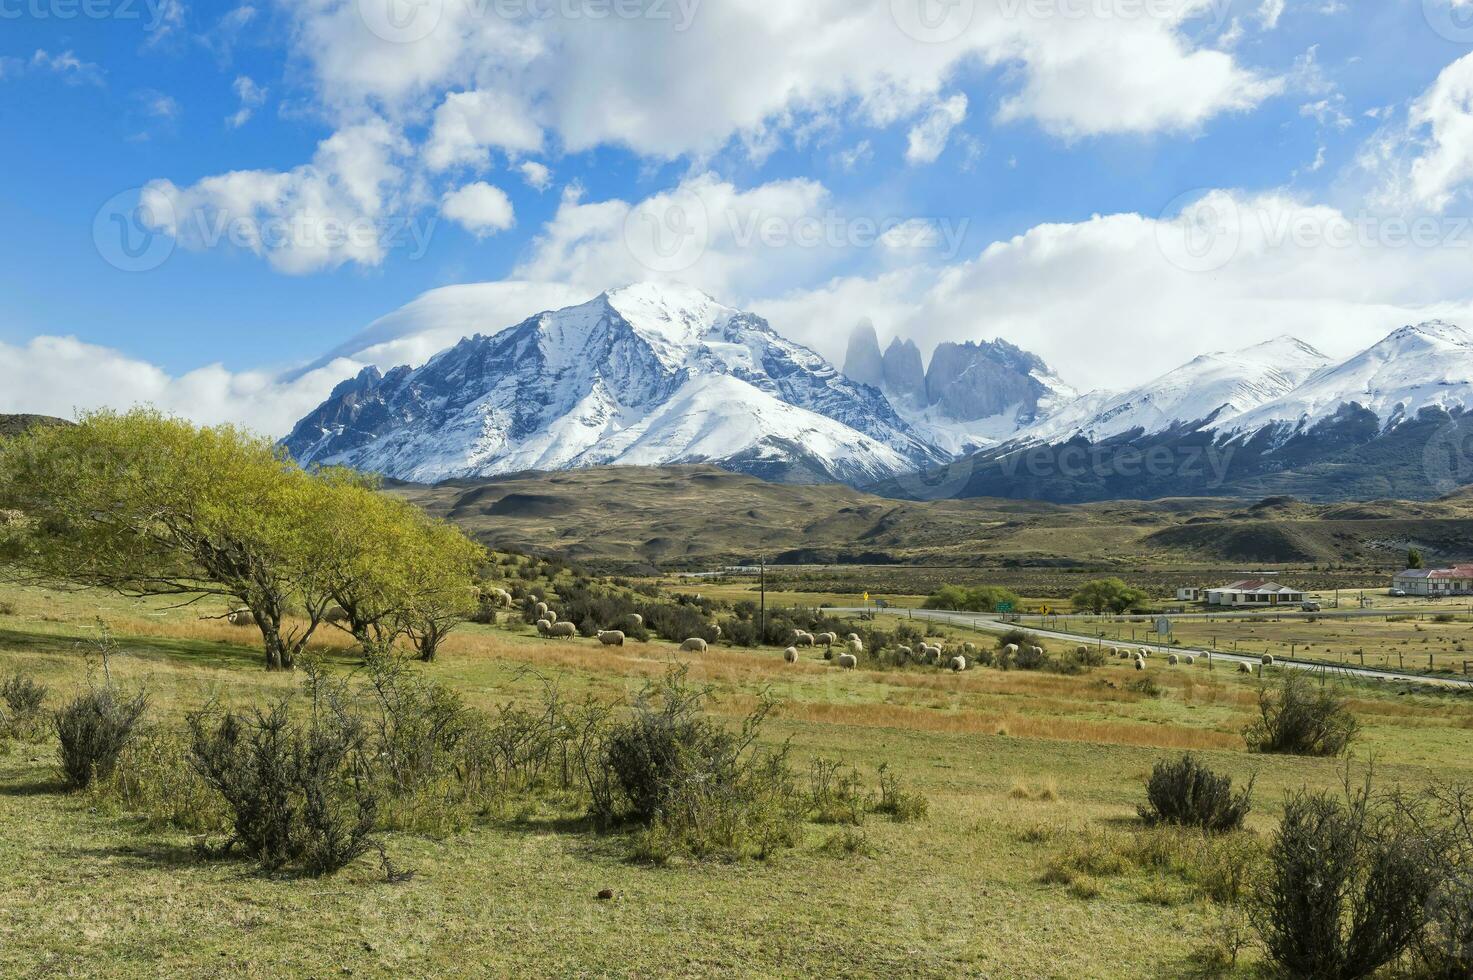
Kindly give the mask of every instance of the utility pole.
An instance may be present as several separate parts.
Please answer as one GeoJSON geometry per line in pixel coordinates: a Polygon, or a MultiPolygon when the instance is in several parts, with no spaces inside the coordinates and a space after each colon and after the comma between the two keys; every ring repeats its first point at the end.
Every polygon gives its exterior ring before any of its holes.
{"type": "Polygon", "coordinates": [[[765,643],[765,555],[759,558],[759,580],[760,602],[759,635],[759,645],[765,643]]]}

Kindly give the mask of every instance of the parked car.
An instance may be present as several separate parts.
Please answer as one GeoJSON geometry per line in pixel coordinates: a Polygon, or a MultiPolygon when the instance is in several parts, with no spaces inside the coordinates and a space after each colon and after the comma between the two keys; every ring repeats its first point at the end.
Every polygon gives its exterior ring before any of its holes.
{"type": "Polygon", "coordinates": [[[1394,588],[1389,591],[1388,596],[1396,598],[1401,598],[1406,597],[1406,592],[1403,590],[1394,588]]]}
{"type": "Polygon", "coordinates": [[[1314,613],[1320,612],[1322,608],[1320,602],[1310,601],[1302,603],[1301,608],[1303,612],[1314,613]]]}

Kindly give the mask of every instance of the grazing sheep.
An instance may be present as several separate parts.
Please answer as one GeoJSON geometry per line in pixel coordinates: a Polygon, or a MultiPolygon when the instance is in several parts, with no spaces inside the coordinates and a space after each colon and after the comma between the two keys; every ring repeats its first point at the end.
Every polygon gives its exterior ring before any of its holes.
{"type": "Polygon", "coordinates": [[[711,628],[713,628],[715,632],[718,639],[722,636],[722,630],[719,625],[715,625],[711,628]]]}
{"type": "Polygon", "coordinates": [[[601,630],[597,632],[597,638],[603,645],[616,646],[623,646],[625,641],[625,635],[622,631],[614,630],[607,631],[601,630]]]}
{"type": "Polygon", "coordinates": [[[1265,666],[1274,666],[1275,660],[1273,656],[1269,654],[1265,654],[1262,658],[1262,664],[1265,666]]]}
{"type": "Polygon", "coordinates": [[[547,603],[540,600],[534,607],[534,612],[539,619],[544,619],[548,617],[549,611],[549,607],[547,603]]]}
{"type": "Polygon", "coordinates": [[[1147,668],[1144,660],[1139,658],[1135,660],[1135,669],[1138,671],[1143,671],[1147,668]]]}
{"type": "Polygon", "coordinates": [[[632,613],[625,617],[625,627],[631,629],[638,629],[644,627],[644,620],[641,614],[636,613],[632,613]]]}
{"type": "Polygon", "coordinates": [[[788,663],[796,663],[798,660],[798,650],[794,647],[790,646],[784,650],[784,660],[788,663]]]}
{"type": "Polygon", "coordinates": [[[837,662],[839,667],[846,669],[856,669],[858,662],[858,658],[854,655],[850,653],[839,654],[837,662]]]}
{"type": "Polygon", "coordinates": [[[1245,674],[1251,674],[1252,670],[1251,666],[1245,662],[1240,662],[1238,666],[1238,673],[1245,674]]]}
{"type": "Polygon", "coordinates": [[[227,620],[230,625],[238,627],[247,627],[255,625],[256,622],[254,614],[249,608],[242,607],[229,612],[227,620]]]}
{"type": "Polygon", "coordinates": [[[536,625],[537,631],[544,636],[549,636],[553,623],[544,618],[537,620],[536,625]]]}
{"type": "Polygon", "coordinates": [[[1167,663],[1174,666],[1179,664],[1179,658],[1177,654],[1173,653],[1168,655],[1167,663]]]}
{"type": "Polygon", "coordinates": [[[1195,655],[1184,655],[1184,663],[1189,666],[1195,665],[1195,655]]]}
{"type": "Polygon", "coordinates": [[[847,636],[845,641],[852,642],[859,641],[860,639],[859,634],[850,632],[847,636]]]}
{"type": "Polygon", "coordinates": [[[708,648],[707,642],[703,639],[698,637],[691,637],[684,641],[680,649],[684,652],[706,653],[708,648]]]}
{"type": "Polygon", "coordinates": [[[1019,646],[1015,644],[1007,644],[1002,651],[1009,657],[1015,657],[1019,654],[1020,650],[1019,646]]]}
{"type": "Polygon", "coordinates": [[[924,642],[921,647],[921,657],[928,663],[934,664],[939,662],[942,652],[941,647],[932,645],[924,642]]]}
{"type": "Polygon", "coordinates": [[[903,662],[914,657],[915,653],[911,647],[905,645],[901,645],[896,648],[897,657],[903,662]]]}
{"type": "Polygon", "coordinates": [[[845,645],[848,653],[856,657],[862,655],[864,651],[863,643],[860,640],[856,639],[850,641],[845,645]]]}
{"type": "Polygon", "coordinates": [[[1134,655],[1128,650],[1121,650],[1118,655],[1119,659],[1133,659],[1135,655],[1134,655]]]}
{"type": "Polygon", "coordinates": [[[975,643],[968,641],[963,643],[963,653],[968,656],[974,656],[978,649],[975,643]]]}
{"type": "Polygon", "coordinates": [[[831,631],[822,633],[815,634],[815,642],[823,644],[826,648],[838,643],[838,635],[831,631]]]}
{"type": "Polygon", "coordinates": [[[510,592],[504,589],[493,587],[484,593],[491,599],[493,605],[503,608],[510,608],[514,603],[514,599],[510,592]]]}
{"type": "Polygon", "coordinates": [[[1119,658],[1121,651],[1115,647],[1111,647],[1108,651],[1108,656],[1114,658],[1119,658]]]}
{"type": "Polygon", "coordinates": [[[549,635],[553,637],[562,638],[574,638],[577,634],[577,630],[575,625],[570,622],[557,622],[552,624],[549,630],[549,635]]]}
{"type": "Polygon", "coordinates": [[[1089,657],[1089,648],[1086,646],[1079,646],[1076,651],[1077,656],[1082,659],[1089,657]]]}
{"type": "Polygon", "coordinates": [[[1149,659],[1151,655],[1151,651],[1148,649],[1143,647],[1138,651],[1141,657],[1145,659],[1149,659]]]}
{"type": "Polygon", "coordinates": [[[966,670],[967,664],[965,657],[961,656],[957,656],[952,658],[949,665],[951,670],[955,672],[961,672],[966,670]]]}

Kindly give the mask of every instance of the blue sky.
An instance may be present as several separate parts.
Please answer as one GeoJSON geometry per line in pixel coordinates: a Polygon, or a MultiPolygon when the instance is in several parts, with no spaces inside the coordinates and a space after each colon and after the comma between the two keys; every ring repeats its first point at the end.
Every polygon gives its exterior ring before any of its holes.
{"type": "Polygon", "coordinates": [[[1238,347],[1289,331],[1342,355],[1419,316],[1467,317],[1470,245],[1459,228],[1472,178],[1473,4],[1452,0],[810,0],[781,8],[754,0],[626,0],[620,16],[603,0],[257,0],[0,0],[0,222],[0,364],[22,381],[0,396],[0,410],[54,411],[148,399],[208,421],[231,417],[275,432],[362,364],[419,359],[466,329],[494,330],[541,307],[639,278],[676,278],[768,316],[780,330],[834,357],[859,318],[922,343],[1002,336],[1042,354],[1080,388],[1134,384],[1202,350],[1238,347]],[[1179,261],[1160,237],[1204,199],[1232,209],[1231,253],[1179,261]],[[702,225],[698,250],[664,263],[628,237],[695,207],[702,225]],[[432,289],[466,283],[494,284],[477,293],[432,294],[376,331],[403,342],[354,347],[358,331],[432,289]],[[1405,247],[1388,221],[1432,221],[1430,240],[1405,247]],[[119,220],[152,250],[135,260],[119,252],[119,220]],[[1347,246],[1321,240],[1341,222],[1368,230],[1347,246]],[[363,241],[325,245],[323,228],[350,227],[363,241]],[[331,350],[344,356],[305,377],[297,369],[331,350]],[[939,16],[937,36],[916,37],[921,14],[939,16]],[[819,240],[794,246],[791,237],[818,228],[819,240]]]}

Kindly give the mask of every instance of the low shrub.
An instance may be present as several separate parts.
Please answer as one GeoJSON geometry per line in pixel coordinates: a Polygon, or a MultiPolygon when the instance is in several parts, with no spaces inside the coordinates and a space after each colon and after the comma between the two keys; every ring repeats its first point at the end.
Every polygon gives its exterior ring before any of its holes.
{"type": "Polygon", "coordinates": [[[1441,876],[1443,853],[1436,835],[1424,832],[1396,809],[1372,798],[1369,783],[1362,789],[1347,788],[1343,799],[1325,792],[1298,791],[1287,799],[1282,822],[1269,847],[1268,869],[1254,902],[1254,922],[1272,964],[1291,976],[1356,979],[1369,976],[1402,956],[1421,935],[1441,876]]]}
{"type": "Polygon", "coordinates": [[[14,674],[0,684],[0,731],[0,735],[26,740],[33,740],[40,737],[46,729],[44,707],[50,689],[26,675],[14,674]]]}
{"type": "Polygon", "coordinates": [[[128,698],[109,683],[79,695],[54,715],[53,722],[59,745],[60,768],[66,784],[74,790],[87,789],[95,779],[106,779],[111,776],[120,756],[129,743],[148,706],[148,695],[142,691],[128,698]]]}
{"type": "Polygon", "coordinates": [[[1158,699],[1164,696],[1164,690],[1151,676],[1142,676],[1127,682],[1126,689],[1149,698],[1158,699]]]}
{"type": "Polygon", "coordinates": [[[786,749],[767,753],[754,747],[761,728],[776,703],[765,695],[737,732],[731,732],[703,712],[710,691],[688,684],[688,665],[679,665],[635,696],[629,718],[612,723],[601,739],[598,753],[583,760],[592,792],[590,814],[597,825],[607,828],[632,822],[645,828],[636,838],[636,853],[647,859],[664,860],[682,854],[697,858],[765,856],[775,848],[797,843],[803,804],[786,761],[786,749]]]}
{"type": "Polygon", "coordinates": [[[1323,685],[1316,686],[1303,671],[1285,671],[1277,688],[1261,683],[1258,697],[1260,717],[1245,729],[1244,736],[1250,748],[1263,753],[1332,757],[1343,753],[1357,735],[1358,725],[1345,700],[1323,685]]]}
{"type": "Polygon", "coordinates": [[[230,815],[221,797],[198,773],[191,763],[190,740],[179,733],[157,729],[145,729],[124,748],[111,774],[95,782],[90,789],[94,804],[99,810],[138,814],[150,829],[172,828],[199,834],[227,832],[230,825],[230,815]]]}
{"type": "Polygon", "coordinates": [[[871,805],[858,770],[852,767],[845,768],[841,762],[819,757],[810,764],[808,803],[808,809],[814,821],[819,823],[859,825],[871,805]]]}
{"type": "Polygon", "coordinates": [[[1168,824],[1193,827],[1216,833],[1240,829],[1251,807],[1252,781],[1239,792],[1234,793],[1231,778],[1215,773],[1190,752],[1175,760],[1163,760],[1156,763],[1146,785],[1147,803],[1139,808],[1139,815],[1149,824],[1168,824]]]}
{"type": "Polygon", "coordinates": [[[309,666],[307,720],[298,723],[291,718],[289,698],[245,714],[201,712],[190,715],[191,761],[199,775],[222,796],[230,813],[232,833],[225,849],[238,847],[268,871],[290,868],[315,877],[334,873],[373,849],[383,850],[377,838],[379,800],[373,786],[365,725],[348,706],[344,685],[332,683],[309,666]]]}
{"type": "Polygon", "coordinates": [[[904,789],[898,779],[886,764],[881,764],[878,771],[879,796],[874,805],[874,812],[887,815],[898,822],[909,822],[922,819],[927,815],[929,808],[929,800],[922,794],[904,789]]]}

